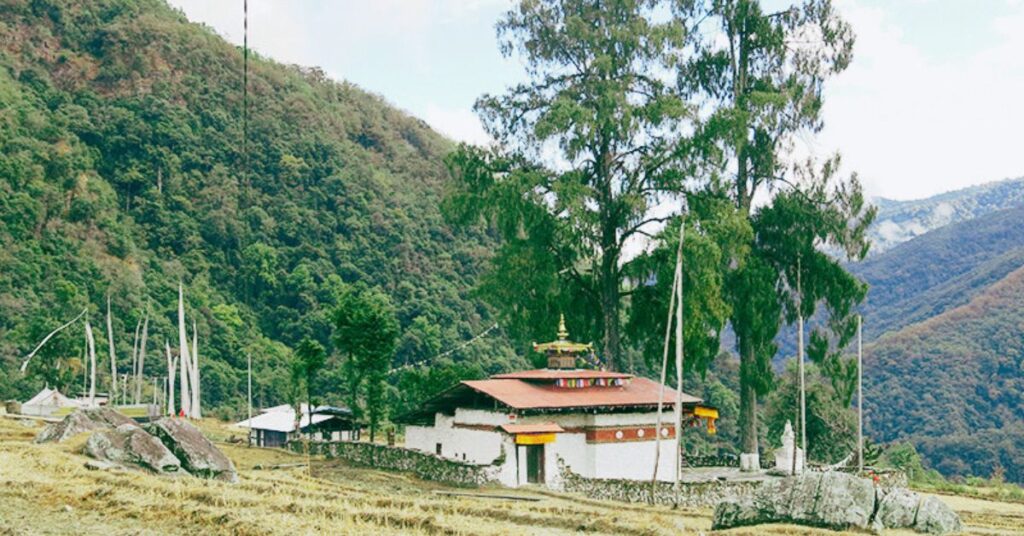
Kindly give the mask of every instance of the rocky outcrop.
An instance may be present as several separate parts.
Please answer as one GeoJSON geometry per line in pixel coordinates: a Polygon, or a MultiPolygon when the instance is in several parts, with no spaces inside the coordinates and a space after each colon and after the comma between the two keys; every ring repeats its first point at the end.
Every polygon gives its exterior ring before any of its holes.
{"type": "Polygon", "coordinates": [[[104,407],[79,409],[66,416],[62,421],[49,425],[40,432],[35,439],[35,443],[56,442],[61,442],[82,433],[116,428],[123,425],[139,426],[133,420],[111,409],[104,407]]]}
{"type": "Polygon", "coordinates": [[[198,477],[213,479],[234,483],[238,481],[237,472],[232,462],[194,426],[183,419],[173,418],[163,418],[147,426],[147,431],[160,440],[181,462],[182,467],[191,474],[198,477]]]}
{"type": "Polygon", "coordinates": [[[125,424],[114,429],[97,431],[90,436],[85,447],[85,453],[95,459],[124,467],[139,468],[161,475],[183,475],[181,461],[158,439],[137,426],[125,424]]]}
{"type": "Polygon", "coordinates": [[[856,529],[879,532],[884,528],[908,528],[932,534],[949,534],[961,531],[960,517],[935,497],[922,498],[917,494],[903,489],[877,490],[869,480],[838,472],[808,474],[766,482],[753,492],[738,499],[720,503],[714,513],[713,526],[715,530],[768,523],[789,523],[841,530],[856,529]]]}
{"type": "Polygon", "coordinates": [[[189,475],[234,483],[238,481],[238,475],[232,462],[194,426],[183,419],[169,418],[161,419],[142,428],[133,420],[109,408],[101,407],[76,410],[61,421],[47,426],[35,439],[35,443],[60,442],[82,433],[93,432],[84,446],[84,453],[95,459],[86,465],[92,469],[142,469],[156,474],[172,476],[189,475]]]}

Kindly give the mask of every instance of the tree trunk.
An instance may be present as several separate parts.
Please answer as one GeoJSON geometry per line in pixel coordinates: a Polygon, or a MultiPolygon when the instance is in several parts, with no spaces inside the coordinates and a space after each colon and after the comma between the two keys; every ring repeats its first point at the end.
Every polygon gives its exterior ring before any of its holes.
{"type": "Polygon", "coordinates": [[[618,256],[613,246],[605,251],[601,267],[601,299],[603,327],[603,339],[602,343],[604,357],[612,370],[620,371],[624,369],[620,352],[621,341],[620,334],[620,291],[618,277],[618,256]]]}
{"type": "Polygon", "coordinates": [[[751,370],[754,366],[755,355],[752,345],[739,336],[741,356],[740,415],[741,452],[745,454],[754,454],[758,453],[757,395],[751,370]]]}
{"type": "Polygon", "coordinates": [[[310,386],[311,382],[311,378],[307,376],[306,381],[307,401],[308,421],[307,440],[312,440],[313,409],[311,394],[311,390],[310,386]]]}

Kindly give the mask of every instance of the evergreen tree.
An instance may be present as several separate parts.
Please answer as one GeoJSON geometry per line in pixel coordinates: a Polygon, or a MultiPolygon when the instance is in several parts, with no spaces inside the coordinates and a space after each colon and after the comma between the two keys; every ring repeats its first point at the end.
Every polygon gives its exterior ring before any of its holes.
{"type": "Polygon", "coordinates": [[[309,424],[311,428],[314,405],[312,397],[313,384],[318,373],[324,366],[326,358],[325,350],[321,344],[313,340],[306,338],[301,341],[295,351],[293,369],[293,381],[300,377],[305,387],[306,401],[310,418],[309,424]]]}
{"type": "Polygon", "coordinates": [[[359,417],[361,400],[369,421],[370,441],[374,440],[377,427],[386,416],[385,381],[393,359],[398,338],[399,328],[392,304],[386,294],[375,288],[348,288],[339,299],[339,304],[334,313],[334,337],[335,347],[345,354],[344,373],[348,386],[350,407],[359,417]]]}
{"type": "Polygon", "coordinates": [[[502,310],[506,328],[522,342],[548,336],[560,312],[566,313],[576,339],[599,338],[602,356],[616,368],[623,368],[622,333],[625,299],[633,290],[625,286],[624,250],[629,242],[650,232],[650,225],[667,221],[674,215],[654,212],[655,205],[679,198],[685,187],[677,158],[689,113],[672,88],[669,68],[684,40],[683,28],[675,19],[663,20],[654,15],[654,2],[635,0],[600,2],[589,0],[526,0],[513,7],[497,25],[503,54],[517,52],[524,58],[530,80],[501,95],[483,95],[474,106],[488,131],[501,146],[492,152],[464,146],[448,158],[456,182],[445,204],[450,218],[461,223],[492,223],[504,241],[482,286],[485,295],[502,310]]]}
{"type": "MultiPolygon", "coordinates": [[[[771,359],[777,350],[773,341],[783,321],[792,322],[798,314],[809,316],[823,300],[832,315],[830,325],[833,345],[842,347],[852,334],[851,308],[865,296],[866,288],[847,273],[836,259],[820,251],[828,245],[857,260],[868,250],[864,233],[875,212],[865,207],[859,182],[853,177],[845,181],[837,178],[838,156],[819,165],[789,161],[797,134],[820,131],[823,85],[828,77],[845,69],[851,60],[854,37],[848,25],[835,13],[829,0],[806,0],[787,10],[766,14],[758,0],[678,0],[674,12],[683,20],[700,21],[700,27],[691,32],[694,54],[679,68],[679,86],[688,100],[705,111],[693,144],[703,153],[708,194],[727,196],[736,214],[749,224],[749,240],[728,263],[725,285],[732,312],[730,319],[741,360],[741,418],[742,452],[758,452],[757,398],[766,394],[772,385],[771,359]],[[797,298],[795,279],[799,264],[803,295],[797,298]],[[771,195],[764,206],[755,206],[755,197],[771,195]]],[[[823,349],[817,358],[836,373],[835,354],[823,349]]],[[[818,333],[818,341],[830,341],[828,334],[818,333]]]]}

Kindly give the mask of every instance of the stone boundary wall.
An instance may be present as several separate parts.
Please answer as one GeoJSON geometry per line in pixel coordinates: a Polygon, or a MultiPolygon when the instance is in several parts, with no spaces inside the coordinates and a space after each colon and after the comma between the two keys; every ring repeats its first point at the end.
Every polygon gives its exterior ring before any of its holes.
{"type": "MultiPolygon", "coordinates": [[[[649,503],[651,498],[651,481],[617,479],[597,479],[582,477],[561,465],[562,491],[578,493],[593,499],[619,501],[633,503],[649,503]]],[[[689,507],[712,507],[725,500],[731,500],[751,492],[758,488],[763,481],[734,481],[681,482],[680,506],[689,507]]],[[[654,498],[656,504],[675,505],[675,494],[672,483],[659,481],[655,485],[654,498]]]]}
{"type": "MultiPolygon", "coordinates": [[[[695,455],[683,454],[683,462],[685,467],[740,467],[740,459],[738,455],[731,454],[713,455],[695,455]]],[[[774,459],[770,459],[767,454],[762,453],[759,457],[760,463],[762,469],[770,469],[774,467],[774,459]]]]}
{"type": "MultiPolygon", "coordinates": [[[[422,479],[447,483],[462,486],[473,487],[497,483],[499,467],[504,463],[504,456],[498,458],[492,464],[484,465],[471,464],[442,458],[435,455],[405,448],[365,442],[309,442],[310,454],[318,454],[330,459],[335,458],[357,465],[374,468],[410,472],[422,479]]],[[[289,449],[296,452],[303,452],[303,441],[293,441],[288,444],[289,449]]]]}

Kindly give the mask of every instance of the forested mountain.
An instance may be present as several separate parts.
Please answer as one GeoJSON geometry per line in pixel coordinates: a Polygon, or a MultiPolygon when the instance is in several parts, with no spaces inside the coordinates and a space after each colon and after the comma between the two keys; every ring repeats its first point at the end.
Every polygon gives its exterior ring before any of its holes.
{"type": "MultiPolygon", "coordinates": [[[[45,383],[69,388],[81,381],[82,330],[77,327],[59,335],[40,354],[26,378],[16,365],[41,337],[88,305],[95,325],[100,325],[107,294],[113,302],[115,340],[123,371],[127,371],[134,326],[147,306],[153,313],[147,374],[162,375],[164,339],[175,340],[172,322],[178,281],[184,281],[190,311],[198,320],[205,400],[226,412],[243,407],[246,354],[255,360],[258,405],[283,401],[289,347],[308,334],[330,347],[330,311],[341,288],[354,283],[380,287],[390,296],[403,329],[396,363],[421,360],[492,325],[491,311],[469,294],[494,242],[481,231],[451,229],[438,210],[448,176],[442,160],[453,146],[422,123],[354,86],[327,80],[321,72],[250,56],[250,174],[242,174],[242,51],[158,0],[16,0],[0,6],[0,397],[26,397],[45,383]]],[[[495,371],[519,359],[500,335],[471,348],[476,365],[495,371]]],[[[324,375],[324,393],[338,394],[336,355],[324,375]]]]}
{"type": "MultiPolygon", "coordinates": [[[[876,441],[913,440],[930,465],[947,475],[991,475],[997,463],[1013,481],[1024,482],[1024,372],[1024,234],[1024,205],[937,228],[850,267],[852,272],[871,286],[862,308],[865,320],[865,378],[869,436],[876,441]]],[[[795,329],[787,328],[780,340],[778,364],[795,353],[795,329]]],[[[811,328],[821,322],[821,317],[809,320],[811,328]]]]}
{"type": "Polygon", "coordinates": [[[1024,482],[1024,314],[1024,268],[1020,268],[974,296],[969,302],[932,318],[883,336],[865,349],[866,427],[871,437],[881,441],[911,439],[932,466],[947,475],[989,475],[1002,466],[1009,481],[1024,482]]]}
{"type": "Polygon", "coordinates": [[[868,339],[932,317],[967,302],[975,295],[1024,264],[1024,205],[1010,209],[997,211],[977,218],[936,229],[881,254],[850,266],[851,271],[871,286],[863,310],[866,319],[865,335],[868,339]]]}
{"type": "Polygon", "coordinates": [[[871,255],[878,255],[906,241],[943,226],[977,218],[996,211],[1024,204],[1024,177],[1000,181],[948,192],[920,200],[900,201],[878,198],[872,201],[880,209],[870,232],[872,243],[871,255]]]}
{"type": "MultiPolygon", "coordinates": [[[[935,229],[861,262],[849,264],[850,271],[869,285],[867,298],[860,308],[865,319],[864,336],[867,342],[881,335],[930,318],[968,302],[971,298],[1024,264],[1024,205],[1014,208],[995,211],[979,217],[935,229]]],[[[778,337],[779,351],[775,362],[796,354],[796,328],[788,325],[778,337]]],[[[819,325],[825,320],[822,314],[807,321],[809,330],[819,325]]]]}

